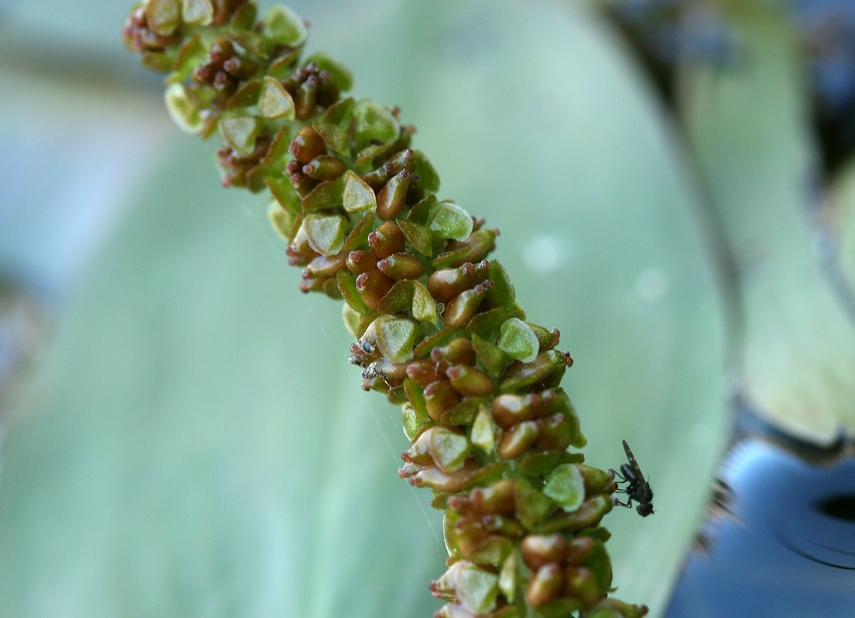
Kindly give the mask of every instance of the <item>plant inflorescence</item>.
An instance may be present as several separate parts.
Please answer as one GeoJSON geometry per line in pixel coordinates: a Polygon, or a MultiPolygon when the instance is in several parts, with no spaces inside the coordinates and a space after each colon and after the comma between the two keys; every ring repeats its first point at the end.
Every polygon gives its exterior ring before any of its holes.
{"type": "Polygon", "coordinates": [[[286,7],[273,6],[259,18],[256,5],[245,0],[150,0],[133,8],[122,32],[127,46],[141,55],[145,67],[167,73],[166,104],[181,129],[207,138],[217,132],[225,142],[218,153],[223,185],[271,192],[270,221],[286,241],[290,263],[303,268],[301,290],[344,300],[344,322],[355,338],[349,360],[362,368],[363,389],[379,391],[402,407],[404,431],[411,442],[398,475],[434,491],[433,506],[444,511],[444,536],[449,555],[447,572],[429,585],[434,595],[449,602],[436,613],[439,618],[507,618],[538,617],[639,618],[648,609],[612,599],[612,566],[604,545],[611,535],[599,522],[613,507],[614,474],[585,465],[580,449],[587,444],[574,407],[559,383],[573,359],[557,349],[559,333],[527,321],[507,272],[497,260],[487,260],[499,234],[452,202],[438,199],[439,176],[423,152],[410,148],[414,127],[401,124],[398,109],[341,96],[353,83],[348,69],[321,53],[301,58],[307,34],[305,23],[286,7]]]}

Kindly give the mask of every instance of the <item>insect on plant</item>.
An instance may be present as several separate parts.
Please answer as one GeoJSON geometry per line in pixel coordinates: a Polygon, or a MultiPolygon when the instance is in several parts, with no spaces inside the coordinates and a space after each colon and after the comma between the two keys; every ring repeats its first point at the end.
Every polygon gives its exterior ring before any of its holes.
{"type": "Polygon", "coordinates": [[[627,442],[623,440],[623,444],[629,463],[620,465],[620,473],[610,470],[621,480],[617,483],[628,483],[625,487],[616,490],[617,493],[625,493],[628,497],[626,504],[615,499],[616,504],[624,507],[631,508],[633,499],[639,503],[635,510],[643,517],[654,513],[652,504],[653,492],[649,483],[645,480],[642,472],[627,442]]]}

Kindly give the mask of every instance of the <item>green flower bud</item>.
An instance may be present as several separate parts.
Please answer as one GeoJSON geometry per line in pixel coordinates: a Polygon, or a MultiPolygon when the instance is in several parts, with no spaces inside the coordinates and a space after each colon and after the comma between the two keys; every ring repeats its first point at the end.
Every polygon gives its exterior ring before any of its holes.
{"type": "Polygon", "coordinates": [[[431,209],[427,223],[429,228],[437,238],[461,241],[469,237],[472,232],[473,226],[473,219],[464,209],[449,201],[437,202],[431,209]]]}
{"type": "Polygon", "coordinates": [[[164,36],[168,36],[174,33],[177,28],[181,25],[181,0],[148,0],[145,4],[145,12],[149,28],[158,35],[164,36]]]}
{"type": "Polygon", "coordinates": [[[504,393],[513,392],[532,385],[545,379],[556,370],[566,370],[566,363],[563,355],[556,351],[552,350],[539,355],[532,361],[528,363],[522,363],[518,361],[511,365],[505,373],[504,380],[500,386],[500,391],[504,393]]]}
{"type": "Polygon", "coordinates": [[[348,224],[347,220],[341,215],[329,215],[309,214],[304,219],[301,227],[305,230],[309,244],[313,250],[323,255],[332,255],[340,252],[343,246],[348,224]]]}
{"type": "Polygon", "coordinates": [[[531,487],[527,482],[520,479],[515,482],[515,501],[517,516],[521,524],[531,531],[538,528],[540,524],[552,507],[551,501],[540,492],[531,487]]]}
{"type": "Polygon", "coordinates": [[[433,259],[432,263],[437,269],[458,267],[468,262],[477,262],[483,259],[491,249],[499,230],[480,229],[470,234],[464,241],[449,243],[446,251],[433,259]]]}
{"type": "Polygon", "coordinates": [[[353,109],[354,127],[354,134],[358,150],[373,141],[384,143],[390,142],[398,136],[399,126],[397,121],[389,108],[377,104],[367,99],[362,99],[356,103],[353,109]]]}
{"type": "Polygon", "coordinates": [[[471,430],[470,439],[473,444],[489,454],[493,452],[495,448],[495,433],[492,420],[486,408],[482,406],[479,411],[471,430]]]}
{"type": "Polygon", "coordinates": [[[578,509],[584,501],[585,495],[584,479],[576,466],[571,464],[564,464],[555,468],[550,475],[543,490],[544,494],[550,498],[566,512],[572,512],[578,509]]]}
{"type": "Polygon", "coordinates": [[[231,148],[241,155],[247,155],[253,152],[256,144],[256,140],[260,127],[258,120],[254,116],[232,114],[234,115],[224,115],[219,122],[219,129],[221,136],[231,148]]]}
{"type": "MultiPolygon", "coordinates": [[[[377,210],[377,201],[374,193],[368,185],[354,173],[349,170],[344,173],[344,185],[342,195],[342,203],[343,207],[348,213],[363,212],[371,213],[377,210]]],[[[328,173],[333,174],[332,169],[328,173]]]]}
{"type": "Polygon", "coordinates": [[[204,124],[201,118],[198,103],[195,96],[191,94],[187,87],[180,83],[172,83],[165,89],[164,98],[167,109],[172,120],[182,131],[188,134],[200,134],[204,128],[204,124]]]}
{"type": "Polygon", "coordinates": [[[432,237],[429,229],[426,227],[417,223],[401,220],[396,220],[397,224],[406,238],[413,246],[417,251],[423,255],[430,256],[432,252],[432,237]]]}
{"type": "Polygon", "coordinates": [[[418,324],[410,320],[387,315],[382,315],[373,322],[375,328],[376,344],[383,356],[394,363],[404,363],[413,357],[413,348],[420,331],[418,324]]]}
{"type": "Polygon", "coordinates": [[[494,301],[495,305],[506,308],[511,308],[515,301],[515,291],[510,277],[501,264],[496,260],[491,260],[488,277],[494,282],[495,286],[489,293],[488,297],[494,301]]]}
{"type": "Polygon", "coordinates": [[[586,492],[590,494],[605,492],[610,486],[615,479],[612,475],[600,469],[577,463],[576,467],[583,479],[586,492]]]}
{"type": "Polygon", "coordinates": [[[497,376],[501,375],[504,369],[512,360],[506,353],[496,346],[486,341],[473,332],[471,339],[475,351],[479,360],[492,376],[497,376]]]}
{"type": "Polygon", "coordinates": [[[599,494],[586,499],[578,509],[570,514],[561,512],[551,517],[549,521],[544,523],[540,531],[544,533],[556,532],[560,530],[577,531],[596,526],[605,514],[612,510],[613,503],[610,497],[603,494],[599,494]]]}
{"type": "Polygon", "coordinates": [[[300,45],[306,40],[307,30],[302,19],[287,7],[280,5],[273,5],[268,8],[261,21],[262,25],[262,35],[270,44],[294,47],[300,45]]]}
{"type": "Polygon", "coordinates": [[[497,346],[504,351],[511,357],[523,363],[528,363],[534,360],[537,356],[539,348],[539,342],[533,330],[524,322],[516,318],[510,318],[502,324],[498,341],[497,346]]]}

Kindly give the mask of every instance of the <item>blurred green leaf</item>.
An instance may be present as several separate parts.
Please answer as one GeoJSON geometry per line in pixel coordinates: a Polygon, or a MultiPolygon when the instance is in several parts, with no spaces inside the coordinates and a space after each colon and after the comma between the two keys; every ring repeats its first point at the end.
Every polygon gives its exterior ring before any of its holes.
{"type": "Polygon", "coordinates": [[[736,340],[735,368],[749,403],[760,413],[796,435],[824,444],[835,440],[842,425],[855,431],[855,327],[826,279],[813,250],[814,233],[809,220],[812,195],[810,186],[818,172],[815,146],[808,133],[807,91],[799,58],[800,45],[782,9],[760,3],[738,2],[730,6],[729,21],[741,42],[739,62],[730,71],[694,66],[684,72],[682,86],[686,124],[737,272],[737,305],[744,322],[736,340]]]}
{"type": "Polygon", "coordinates": [[[855,161],[852,161],[849,165],[842,169],[831,193],[831,198],[838,217],[837,228],[838,256],[839,266],[850,291],[855,291],[855,161]]]}

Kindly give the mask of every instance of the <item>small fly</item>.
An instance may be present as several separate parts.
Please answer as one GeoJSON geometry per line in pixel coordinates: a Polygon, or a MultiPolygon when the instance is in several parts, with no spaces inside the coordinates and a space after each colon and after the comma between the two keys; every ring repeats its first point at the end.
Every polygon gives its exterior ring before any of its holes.
{"type": "Polygon", "coordinates": [[[629,463],[620,465],[620,473],[610,470],[620,479],[619,483],[629,483],[624,487],[615,491],[619,493],[623,493],[628,496],[626,504],[616,500],[617,505],[631,508],[633,499],[639,503],[635,510],[643,517],[654,513],[652,504],[653,492],[649,484],[645,479],[639,466],[627,442],[623,440],[623,444],[629,463]]]}

